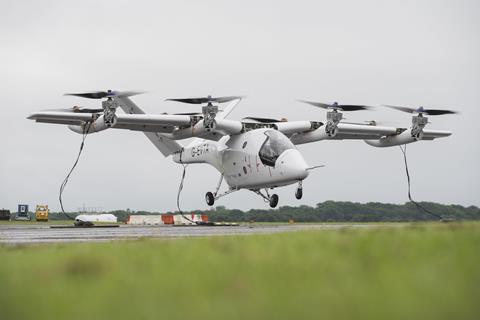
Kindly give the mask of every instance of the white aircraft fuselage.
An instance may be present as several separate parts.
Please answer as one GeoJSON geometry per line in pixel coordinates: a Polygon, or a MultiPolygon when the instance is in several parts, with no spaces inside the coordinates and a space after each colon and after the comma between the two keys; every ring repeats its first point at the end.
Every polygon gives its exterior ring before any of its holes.
{"type": "Polygon", "coordinates": [[[217,142],[205,140],[185,148],[179,153],[173,154],[173,160],[178,163],[186,164],[197,163],[208,163],[218,170],[222,175],[231,189],[247,189],[256,190],[284,186],[300,182],[308,176],[308,166],[301,154],[285,135],[276,130],[262,128],[231,136],[225,136],[217,142]]]}

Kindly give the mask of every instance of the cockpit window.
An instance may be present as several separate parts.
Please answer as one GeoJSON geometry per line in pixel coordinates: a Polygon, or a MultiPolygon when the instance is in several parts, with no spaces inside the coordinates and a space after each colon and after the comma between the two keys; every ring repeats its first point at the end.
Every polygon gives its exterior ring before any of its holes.
{"type": "Polygon", "coordinates": [[[269,130],[265,131],[266,139],[259,151],[259,156],[263,164],[265,165],[274,167],[276,161],[281,154],[286,150],[290,149],[294,149],[294,145],[292,143],[287,137],[275,130],[269,130]]]}

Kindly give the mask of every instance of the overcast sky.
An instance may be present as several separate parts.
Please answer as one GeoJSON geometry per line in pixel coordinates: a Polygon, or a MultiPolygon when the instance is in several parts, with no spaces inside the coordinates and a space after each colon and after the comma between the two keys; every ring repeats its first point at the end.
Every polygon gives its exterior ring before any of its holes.
{"type": "MultiPolygon", "coordinates": [[[[461,115],[430,117],[429,128],[453,130],[452,137],[408,145],[413,197],[417,200],[480,206],[480,149],[479,145],[480,91],[480,6],[478,1],[140,1],[21,1],[1,0],[0,5],[0,82],[1,108],[0,207],[16,210],[17,203],[37,204],[46,203],[58,211],[58,190],[78,151],[81,136],[60,125],[37,124],[25,118],[33,111],[77,105],[99,107],[100,101],[61,96],[66,92],[113,89],[144,90],[149,93],[134,97],[134,101],[150,113],[195,111],[197,107],[167,102],[163,99],[211,95],[247,95],[229,118],[239,119],[245,116],[286,117],[291,120],[325,120],[325,111],[299,103],[295,99],[376,105],[389,104],[457,109],[461,115]]],[[[87,137],[83,156],[66,189],[64,199],[66,209],[72,211],[83,205],[109,210],[130,208],[134,210],[173,210],[182,168],[160,154],[141,132],[110,130],[87,137]]],[[[299,146],[309,165],[327,165],[311,173],[304,183],[304,197],[300,202],[294,198],[295,185],[279,189],[280,205],[311,205],[328,200],[405,203],[408,199],[402,155],[398,147],[382,149],[369,146],[362,141],[325,141],[299,146]]],[[[190,165],[181,202],[184,209],[205,208],[204,193],[214,190],[219,174],[209,165],[190,165]]],[[[410,124],[410,115],[380,108],[374,111],[345,114],[349,120],[380,120],[405,126],[410,124]]],[[[259,197],[249,191],[241,191],[219,200],[216,204],[241,209],[269,207],[259,197]]]]}

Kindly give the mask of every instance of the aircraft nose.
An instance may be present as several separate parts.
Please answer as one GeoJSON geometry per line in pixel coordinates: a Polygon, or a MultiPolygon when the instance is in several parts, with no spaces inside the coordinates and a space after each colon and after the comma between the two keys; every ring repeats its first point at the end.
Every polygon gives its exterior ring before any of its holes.
{"type": "Polygon", "coordinates": [[[303,180],[308,176],[309,172],[306,168],[310,168],[299,151],[295,149],[289,149],[282,154],[278,160],[280,164],[282,174],[290,179],[295,180],[303,180]]]}

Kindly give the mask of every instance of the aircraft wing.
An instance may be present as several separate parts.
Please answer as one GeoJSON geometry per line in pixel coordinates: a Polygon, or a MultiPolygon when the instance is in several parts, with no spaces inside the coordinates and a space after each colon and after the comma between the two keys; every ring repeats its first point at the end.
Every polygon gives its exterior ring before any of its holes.
{"type": "MultiPolygon", "coordinates": [[[[215,120],[215,127],[210,129],[204,128],[202,120],[203,116],[159,114],[116,114],[117,119],[115,123],[110,129],[121,129],[145,132],[153,132],[158,133],[167,138],[174,140],[178,140],[196,137],[216,141],[225,135],[240,133],[242,130],[242,123],[239,121],[224,119],[221,117],[215,120]]],[[[42,123],[60,124],[74,126],[81,126],[88,122],[93,122],[99,118],[100,114],[70,112],[62,111],[41,111],[32,114],[27,118],[42,123]]],[[[231,108],[226,113],[230,112],[238,101],[231,102],[231,108]]]]}
{"type": "MultiPolygon", "coordinates": [[[[132,125],[136,126],[141,125],[160,126],[164,125],[169,126],[189,126],[191,121],[190,116],[180,115],[175,115],[131,114],[117,114],[117,124],[122,125],[132,125]]],[[[96,119],[96,114],[84,113],[49,111],[42,111],[31,114],[28,118],[40,122],[70,125],[72,124],[79,125],[96,119]]]]}
{"type": "MultiPolygon", "coordinates": [[[[162,137],[174,140],[180,140],[194,137],[217,141],[225,135],[233,135],[261,127],[273,128],[285,134],[295,144],[301,144],[324,140],[365,140],[368,144],[379,147],[384,147],[413,142],[420,140],[431,140],[451,135],[451,132],[447,131],[424,129],[420,137],[412,135],[411,128],[387,126],[378,126],[374,123],[370,124],[339,123],[334,131],[326,131],[327,126],[323,122],[309,121],[293,121],[269,123],[255,123],[224,119],[240,100],[234,100],[226,109],[224,115],[215,118],[215,125],[209,129],[204,126],[202,115],[141,114],[116,114],[116,121],[110,128],[119,129],[156,133],[162,137]]],[[[91,113],[60,111],[41,111],[32,114],[27,118],[40,122],[75,126],[79,128],[86,123],[95,121],[102,115],[98,113],[91,113]]],[[[75,132],[82,132],[78,128],[75,132]]]]}
{"type": "Polygon", "coordinates": [[[78,125],[92,120],[92,114],[84,113],[73,113],[54,111],[42,111],[31,114],[28,118],[37,122],[70,125],[78,125]]]}
{"type": "Polygon", "coordinates": [[[378,139],[385,136],[395,135],[402,132],[406,130],[405,128],[399,128],[387,126],[366,125],[358,124],[351,124],[339,123],[335,137],[337,140],[348,139],[363,139],[361,140],[370,139],[378,139]]]}
{"type": "Polygon", "coordinates": [[[322,123],[315,125],[309,130],[305,124],[303,130],[298,130],[294,133],[289,132],[291,141],[295,144],[301,144],[324,140],[365,140],[369,145],[380,147],[385,147],[414,142],[420,140],[431,140],[451,135],[450,131],[424,129],[421,137],[414,137],[411,132],[411,128],[387,126],[378,126],[374,124],[360,124],[344,123],[340,122],[334,132],[328,133],[324,124],[322,123]]]}

